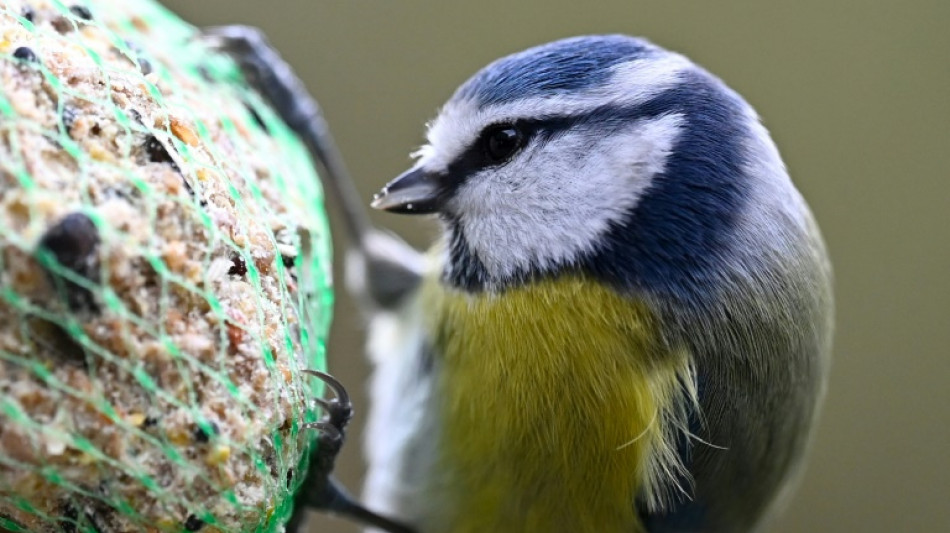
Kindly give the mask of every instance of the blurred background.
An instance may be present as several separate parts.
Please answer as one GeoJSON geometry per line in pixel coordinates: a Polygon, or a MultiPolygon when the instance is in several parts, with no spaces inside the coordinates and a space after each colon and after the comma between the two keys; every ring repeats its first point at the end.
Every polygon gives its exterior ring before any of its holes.
{"type": "MultiPolygon", "coordinates": [[[[408,153],[422,142],[424,124],[461,81],[495,58],[549,40],[584,33],[620,32],[644,36],[667,48],[684,53],[725,80],[757,108],[774,137],[797,184],[811,204],[824,232],[836,268],[838,312],[834,368],[822,421],[806,475],[792,504],[773,532],[840,532],[950,531],[950,171],[950,3],[946,0],[881,1],[715,2],[552,1],[404,2],[358,0],[164,0],[165,4],[196,25],[240,23],[260,25],[317,96],[365,198],[409,165],[408,153]]],[[[330,350],[330,369],[355,393],[363,391],[368,369],[362,354],[363,329],[355,307],[340,290],[330,350]]],[[[368,402],[358,395],[355,425],[338,470],[346,485],[357,491],[362,479],[361,433],[368,402]]],[[[374,212],[377,224],[397,230],[416,246],[425,246],[437,232],[430,222],[374,212]]],[[[336,519],[315,518],[313,531],[352,532],[357,529],[336,519]]]]}

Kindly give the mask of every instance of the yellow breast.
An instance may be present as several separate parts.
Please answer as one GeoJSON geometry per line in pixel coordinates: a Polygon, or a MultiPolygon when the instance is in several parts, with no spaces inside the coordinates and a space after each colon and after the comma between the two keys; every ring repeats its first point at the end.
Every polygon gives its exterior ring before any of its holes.
{"type": "Polygon", "coordinates": [[[434,283],[428,290],[431,304],[439,306],[438,323],[434,325],[442,411],[440,457],[437,468],[450,501],[450,532],[632,532],[640,529],[633,502],[641,490],[650,490],[651,454],[668,452],[670,445],[664,441],[663,413],[669,403],[676,401],[677,379],[686,366],[685,359],[661,352],[651,314],[643,304],[592,281],[574,277],[535,283],[499,294],[471,294],[448,290],[434,283]]]}

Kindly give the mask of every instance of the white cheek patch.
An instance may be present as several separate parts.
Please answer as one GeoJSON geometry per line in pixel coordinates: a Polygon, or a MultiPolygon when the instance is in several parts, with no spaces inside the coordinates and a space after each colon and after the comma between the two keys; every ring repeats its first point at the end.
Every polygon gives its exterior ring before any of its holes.
{"type": "Polygon", "coordinates": [[[625,217],[650,185],[653,178],[664,170],[667,158],[674,146],[684,120],[680,114],[670,114],[631,124],[629,128],[604,135],[592,130],[568,131],[539,146],[530,147],[507,165],[470,176],[456,194],[453,204],[466,240],[493,279],[502,279],[533,268],[547,269],[570,262],[593,248],[612,223],[625,217]]]}
{"type": "Polygon", "coordinates": [[[414,154],[420,158],[420,164],[433,171],[441,172],[472,143],[487,125],[524,118],[540,118],[554,116],[580,115],[606,105],[633,106],[644,103],[678,84],[684,72],[695,67],[686,57],[673,53],[666,53],[662,56],[641,59],[618,64],[612,68],[613,73],[610,79],[585,91],[574,93],[558,93],[547,96],[521,99],[516,101],[479,108],[478,103],[472,100],[453,100],[443,108],[439,115],[429,126],[427,133],[428,144],[414,154]]]}

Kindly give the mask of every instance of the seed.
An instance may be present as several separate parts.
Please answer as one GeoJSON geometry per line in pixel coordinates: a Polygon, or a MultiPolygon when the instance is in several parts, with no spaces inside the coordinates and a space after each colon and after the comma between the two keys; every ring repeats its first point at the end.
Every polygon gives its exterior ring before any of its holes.
{"type": "MultiPolygon", "coordinates": [[[[51,253],[61,267],[69,270],[91,281],[99,283],[101,274],[99,268],[98,249],[100,242],[98,229],[92,220],[84,213],[70,213],[48,229],[38,243],[38,248],[51,253]]],[[[95,300],[89,290],[71,281],[62,279],[56,272],[47,268],[47,273],[57,285],[61,282],[71,309],[76,310],[84,308],[98,310],[95,300]]]]}
{"type": "Polygon", "coordinates": [[[57,223],[48,229],[40,241],[40,246],[53,253],[58,262],[65,267],[80,273],[88,263],[91,256],[95,253],[100,241],[97,226],[85,213],[70,213],[64,217],[57,223]]]}
{"type": "Polygon", "coordinates": [[[34,63],[38,62],[38,58],[35,53],[30,47],[22,46],[15,49],[12,56],[22,61],[34,63]]]}
{"type": "Polygon", "coordinates": [[[125,41],[126,46],[136,55],[136,59],[141,73],[144,75],[150,74],[153,70],[151,63],[143,56],[143,52],[140,46],[130,41],[125,41]]]}
{"type": "Polygon", "coordinates": [[[173,160],[164,144],[153,135],[148,135],[145,140],[144,147],[150,162],[161,163],[170,163],[178,170],[177,164],[173,160]]]}
{"type": "Polygon", "coordinates": [[[228,272],[229,275],[235,275],[242,276],[246,275],[248,271],[245,259],[241,255],[237,253],[233,253],[231,257],[232,265],[228,272]]]}
{"type": "Polygon", "coordinates": [[[78,18],[85,21],[90,21],[93,17],[91,11],[87,7],[79,5],[72,5],[69,9],[72,14],[78,18]]]}
{"type": "Polygon", "coordinates": [[[199,519],[196,515],[193,514],[188,516],[184,525],[185,529],[188,531],[193,532],[201,530],[205,524],[203,520],[199,519]]]}
{"type": "Polygon", "coordinates": [[[209,451],[205,458],[206,463],[210,466],[217,466],[227,461],[231,455],[231,449],[229,446],[221,444],[213,447],[212,451],[209,451]]]}
{"type": "Polygon", "coordinates": [[[215,422],[208,422],[208,424],[211,434],[201,425],[197,426],[193,434],[194,440],[200,443],[206,443],[210,441],[211,435],[216,435],[220,433],[220,430],[218,426],[215,422]]]}
{"type": "Polygon", "coordinates": [[[197,135],[191,127],[185,122],[175,117],[172,117],[170,123],[171,132],[181,141],[190,146],[197,146],[199,142],[197,135]]]}

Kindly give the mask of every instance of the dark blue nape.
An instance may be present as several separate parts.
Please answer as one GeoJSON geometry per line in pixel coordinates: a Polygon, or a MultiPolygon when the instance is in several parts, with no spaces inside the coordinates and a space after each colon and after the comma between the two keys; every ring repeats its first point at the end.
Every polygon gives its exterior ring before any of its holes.
{"type": "Polygon", "coordinates": [[[503,103],[532,96],[574,92],[602,84],[609,78],[611,68],[617,64],[658,53],[659,49],[644,40],[622,35],[606,35],[602,36],[586,36],[564,39],[529,49],[498,60],[479,72],[459,88],[454,98],[474,99],[482,106],[503,103]]]}
{"type": "Polygon", "coordinates": [[[750,134],[748,119],[744,116],[745,105],[739,97],[706,72],[698,69],[686,72],[680,84],[638,107],[638,115],[646,117],[679,112],[684,120],[680,134],[667,160],[664,172],[658,175],[627,219],[613,225],[603,240],[603,245],[582,261],[583,268],[608,284],[699,304],[705,301],[713,287],[719,286],[714,276],[723,271],[720,261],[726,248],[735,241],[733,233],[736,220],[747,199],[750,185],[745,175],[746,156],[744,142],[750,134]]]}

